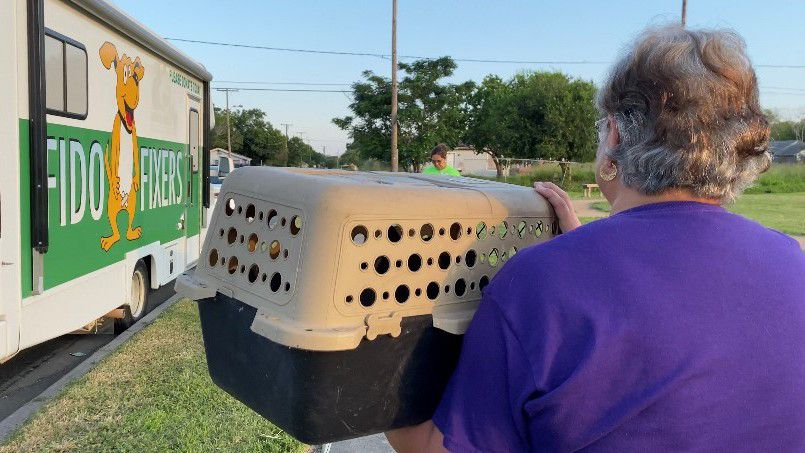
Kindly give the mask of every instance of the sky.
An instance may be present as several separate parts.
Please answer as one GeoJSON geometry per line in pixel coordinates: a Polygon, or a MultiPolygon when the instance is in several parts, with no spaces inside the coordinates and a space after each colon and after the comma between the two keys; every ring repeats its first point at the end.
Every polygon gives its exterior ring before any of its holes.
{"type": "MultiPolygon", "coordinates": [[[[682,0],[539,1],[513,0],[482,1],[472,0],[398,0],[397,52],[401,55],[433,57],[448,55],[455,58],[534,61],[612,61],[632,38],[647,25],[679,21],[682,0]]],[[[391,0],[227,0],[112,0],[123,10],[164,37],[287,48],[389,54],[391,46],[391,0]]],[[[805,118],[805,41],[800,23],[805,15],[805,1],[688,0],[687,25],[693,28],[732,28],[744,37],[749,55],[755,65],[796,65],[800,68],[757,67],[762,106],[776,110],[784,118],[805,118]]],[[[260,87],[294,89],[347,90],[367,69],[390,77],[391,59],[369,56],[344,56],[235,48],[173,41],[176,46],[206,66],[214,76],[214,87],[260,87]],[[287,83],[332,85],[283,85],[287,83]],[[233,82],[271,82],[265,84],[233,82]]],[[[290,136],[299,136],[319,151],[331,155],[343,153],[348,140],[347,133],[332,125],[331,118],[349,115],[350,94],[334,92],[273,92],[241,91],[230,93],[230,105],[263,109],[272,125],[283,130],[282,123],[289,123],[290,136]]],[[[460,62],[451,81],[479,80],[491,73],[507,78],[521,71],[555,70],[599,84],[607,74],[608,64],[521,64],[460,62]]],[[[215,106],[225,106],[224,93],[213,92],[215,106]]]]}

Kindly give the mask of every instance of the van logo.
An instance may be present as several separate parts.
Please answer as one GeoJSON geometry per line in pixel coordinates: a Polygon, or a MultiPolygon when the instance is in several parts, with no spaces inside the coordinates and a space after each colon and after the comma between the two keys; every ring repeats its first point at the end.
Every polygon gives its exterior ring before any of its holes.
{"type": "Polygon", "coordinates": [[[115,94],[117,108],[113,121],[111,137],[104,154],[105,167],[110,190],[107,205],[107,214],[112,233],[100,239],[102,249],[108,251],[120,238],[117,216],[124,209],[128,214],[128,224],[125,235],[127,240],[135,240],[141,237],[142,231],[141,226],[133,227],[136,210],[137,193],[140,188],[140,153],[137,141],[135,113],[140,97],[140,82],[144,75],[144,68],[139,57],[133,60],[125,54],[119,57],[116,47],[111,42],[105,42],[99,49],[100,60],[106,69],[114,69],[117,80],[115,94]]]}

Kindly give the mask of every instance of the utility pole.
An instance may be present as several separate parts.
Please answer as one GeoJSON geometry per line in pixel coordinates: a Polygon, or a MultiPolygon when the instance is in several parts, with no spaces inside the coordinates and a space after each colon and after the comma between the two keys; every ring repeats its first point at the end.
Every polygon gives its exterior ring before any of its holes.
{"type": "Polygon", "coordinates": [[[237,89],[227,88],[221,88],[216,90],[225,92],[226,102],[227,126],[227,133],[228,155],[230,162],[234,162],[232,159],[231,129],[230,111],[229,102],[229,95],[230,91],[238,91],[237,89]]]}
{"type": "Polygon", "coordinates": [[[393,5],[392,24],[392,69],[391,118],[391,172],[398,172],[398,127],[397,122],[398,100],[397,71],[398,67],[397,60],[397,46],[396,39],[397,17],[397,0],[392,0],[393,5]]]}
{"type": "MultiPolygon", "coordinates": [[[[305,131],[298,131],[297,134],[298,134],[300,139],[302,140],[303,144],[306,144],[304,140],[304,137],[306,133],[305,131]]],[[[303,153],[300,153],[300,165],[305,162],[304,156],[303,153]]]]}
{"type": "Polygon", "coordinates": [[[683,28],[686,26],[686,12],[687,0],[682,0],[682,7],[681,24],[683,28]]]}
{"type": "Polygon", "coordinates": [[[281,125],[285,126],[285,141],[284,145],[285,159],[285,165],[288,166],[289,154],[288,142],[289,132],[289,126],[293,126],[292,125],[291,123],[281,123],[281,125]]]}

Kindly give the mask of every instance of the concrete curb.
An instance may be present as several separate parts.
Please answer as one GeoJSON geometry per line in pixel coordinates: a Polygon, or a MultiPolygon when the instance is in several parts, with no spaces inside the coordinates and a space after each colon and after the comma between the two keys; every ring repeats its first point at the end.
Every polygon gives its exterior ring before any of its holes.
{"type": "Polygon", "coordinates": [[[27,421],[46,403],[61,393],[65,387],[90,371],[102,360],[117,349],[134,335],[152,323],[159,315],[182,298],[177,294],[168,299],[139,321],[105,345],[99,349],[32,400],[0,422],[0,445],[4,444],[12,434],[27,421]]]}

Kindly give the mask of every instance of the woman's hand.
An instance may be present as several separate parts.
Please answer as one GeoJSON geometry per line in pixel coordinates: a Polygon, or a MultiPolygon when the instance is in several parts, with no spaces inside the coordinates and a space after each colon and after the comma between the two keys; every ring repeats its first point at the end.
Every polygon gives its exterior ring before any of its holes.
{"type": "Polygon", "coordinates": [[[573,208],[572,202],[567,193],[555,184],[550,182],[534,182],[534,189],[541,195],[546,198],[553,207],[558,217],[560,229],[565,233],[578,228],[581,224],[573,208]]]}

